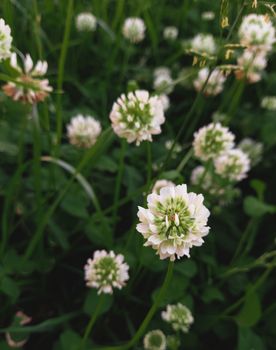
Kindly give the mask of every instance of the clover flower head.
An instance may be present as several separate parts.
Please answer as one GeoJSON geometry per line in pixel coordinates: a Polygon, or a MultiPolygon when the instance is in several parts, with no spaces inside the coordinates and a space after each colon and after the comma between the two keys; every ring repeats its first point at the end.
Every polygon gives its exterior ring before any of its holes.
{"type": "Polygon", "coordinates": [[[209,171],[203,166],[200,165],[195,168],[192,171],[190,180],[191,184],[195,186],[199,186],[206,191],[210,189],[212,185],[212,177],[209,171]]]}
{"type": "Polygon", "coordinates": [[[224,84],[226,79],[222,72],[218,69],[217,68],[213,70],[210,76],[209,75],[210,70],[206,67],[199,70],[197,78],[193,81],[194,86],[197,91],[202,91],[203,88],[205,84],[205,86],[203,93],[208,96],[215,96],[222,92],[223,90],[224,84]],[[207,81],[206,86],[205,83],[206,81],[207,81]]]}
{"type": "Polygon", "coordinates": [[[253,14],[249,14],[243,18],[238,34],[240,39],[240,43],[245,46],[253,50],[259,50],[267,52],[271,51],[272,47],[276,40],[275,29],[273,25],[268,16],[253,14]]]}
{"type": "Polygon", "coordinates": [[[165,121],[163,106],[158,96],[150,96],[149,92],[144,90],[137,90],[126,95],[122,94],[113,105],[110,116],[114,132],[120,137],[127,139],[127,142],[131,143],[135,141],[137,146],[144,140],[152,141],[152,135],[161,134],[161,126],[165,121]]]}
{"type": "Polygon", "coordinates": [[[223,126],[219,123],[210,123],[210,124],[201,128],[196,132],[194,134],[194,139],[193,143],[194,153],[196,157],[204,161],[208,161],[209,159],[213,159],[224,152],[234,147],[234,140],[235,136],[230,132],[228,128],[223,126]]]}
{"type": "Polygon", "coordinates": [[[168,258],[172,261],[185,255],[189,257],[190,248],[194,246],[201,246],[204,241],[202,237],[206,236],[209,231],[207,223],[210,212],[203,204],[204,197],[200,194],[188,193],[186,184],[176,186],[167,186],[160,189],[160,194],[152,193],[147,196],[147,208],[139,207],[138,216],[140,222],[137,226],[137,231],[142,234],[146,241],[144,245],[152,247],[159,255],[161,260],[168,258]]]}
{"type": "Polygon", "coordinates": [[[261,107],[268,110],[272,111],[276,110],[276,96],[267,96],[263,97],[263,98],[261,102],[261,107]]]}
{"type": "Polygon", "coordinates": [[[165,111],[167,111],[169,109],[170,105],[170,100],[168,96],[169,95],[164,94],[160,94],[162,95],[159,95],[159,98],[162,104],[164,112],[165,111]]]}
{"type": "Polygon", "coordinates": [[[129,40],[130,42],[134,43],[138,43],[142,41],[145,37],[145,35],[146,27],[144,22],[141,18],[135,17],[130,17],[132,18],[127,18],[124,23],[122,31],[125,38],[129,40]]]}
{"type": "Polygon", "coordinates": [[[255,83],[261,80],[262,74],[262,72],[265,68],[267,64],[267,59],[265,53],[261,52],[256,52],[248,50],[245,50],[242,55],[238,58],[238,65],[241,69],[236,71],[236,76],[239,80],[245,77],[249,83],[255,83]]]}
{"type": "Polygon", "coordinates": [[[210,21],[214,19],[215,17],[215,13],[211,11],[206,11],[201,14],[201,18],[206,21],[210,21]]]}
{"type": "Polygon", "coordinates": [[[250,169],[250,160],[247,154],[242,151],[243,150],[237,149],[231,149],[221,155],[214,160],[215,172],[222,177],[231,181],[240,181],[248,176],[246,175],[250,169]]]}
{"type": "Polygon", "coordinates": [[[5,19],[0,18],[0,62],[5,59],[9,58],[11,54],[11,47],[12,41],[11,30],[8,24],[7,26],[4,20],[5,19]]]}
{"type": "Polygon", "coordinates": [[[190,310],[184,305],[180,303],[176,303],[178,304],[171,305],[167,305],[166,310],[161,313],[161,316],[163,320],[171,324],[172,328],[176,331],[181,331],[185,333],[189,331],[190,326],[194,321],[194,319],[190,310]]]}
{"type": "Polygon", "coordinates": [[[210,34],[198,33],[191,41],[191,46],[192,50],[197,52],[200,53],[204,53],[210,55],[214,55],[217,49],[215,41],[213,36],[210,34]]]}
{"type": "Polygon", "coordinates": [[[154,89],[161,93],[168,94],[172,92],[173,90],[173,78],[172,80],[170,69],[166,67],[159,67],[155,69],[153,74],[154,76],[154,81],[153,85],[154,89]]]}
{"type": "Polygon", "coordinates": [[[160,192],[161,188],[170,186],[174,187],[176,185],[173,182],[165,179],[160,179],[162,180],[157,180],[154,185],[152,189],[152,191],[153,193],[160,194],[160,192]]]}
{"type": "Polygon", "coordinates": [[[89,287],[98,289],[98,294],[104,293],[107,294],[113,294],[113,288],[117,288],[120,289],[125,286],[126,281],[130,278],[128,273],[129,267],[124,261],[124,257],[120,254],[116,255],[113,251],[108,252],[104,250],[98,250],[94,252],[93,259],[88,259],[87,263],[84,268],[85,272],[85,276],[86,284],[89,287]]]}
{"type": "Polygon", "coordinates": [[[81,148],[89,148],[96,143],[97,139],[101,132],[101,125],[97,120],[90,116],[84,116],[79,114],[71,119],[70,124],[67,125],[67,133],[69,140],[71,144],[81,148]]]}
{"type": "Polygon", "coordinates": [[[169,26],[164,28],[163,35],[164,39],[168,40],[172,40],[172,41],[176,39],[178,36],[178,28],[174,26],[169,26]]]}
{"type": "Polygon", "coordinates": [[[17,76],[13,82],[9,82],[3,86],[3,90],[5,94],[13,99],[13,100],[31,104],[42,101],[47,97],[52,90],[52,86],[49,86],[49,81],[46,79],[40,79],[46,74],[48,67],[47,61],[38,61],[34,67],[33,61],[30,55],[28,54],[24,57],[23,64],[23,68],[20,67],[17,62],[17,57],[15,53],[11,53],[10,64],[11,66],[17,74],[17,76]]]}
{"type": "Polygon", "coordinates": [[[165,350],[166,348],[166,337],[162,331],[160,330],[152,330],[146,334],[143,341],[145,350],[165,350]]]}
{"type": "Polygon", "coordinates": [[[97,25],[97,20],[95,16],[92,13],[88,12],[82,12],[77,15],[75,22],[76,27],[79,32],[90,32],[95,30],[97,25]]]}
{"type": "Polygon", "coordinates": [[[155,68],[153,72],[154,79],[155,78],[156,78],[160,76],[168,76],[170,77],[171,75],[171,71],[168,67],[162,66],[155,68]]]}
{"type": "Polygon", "coordinates": [[[165,145],[165,147],[169,152],[172,147],[174,144],[174,147],[171,155],[173,159],[177,158],[178,154],[182,151],[182,147],[179,143],[175,143],[173,140],[169,139],[170,140],[166,140],[165,145]]]}
{"type": "MultiPolygon", "coordinates": [[[[10,332],[6,332],[5,336],[6,338],[7,343],[10,348],[21,348],[25,345],[28,340],[28,338],[23,332],[22,336],[19,332],[19,334],[10,332]]],[[[23,326],[29,324],[32,320],[32,318],[27,315],[23,312],[21,311],[17,311],[19,312],[16,312],[12,326],[13,327],[18,327],[23,326]]]]}
{"type": "Polygon", "coordinates": [[[257,142],[250,138],[245,138],[239,143],[237,147],[247,154],[250,160],[250,164],[253,166],[254,166],[259,163],[262,157],[263,149],[263,144],[259,142],[257,142]]]}

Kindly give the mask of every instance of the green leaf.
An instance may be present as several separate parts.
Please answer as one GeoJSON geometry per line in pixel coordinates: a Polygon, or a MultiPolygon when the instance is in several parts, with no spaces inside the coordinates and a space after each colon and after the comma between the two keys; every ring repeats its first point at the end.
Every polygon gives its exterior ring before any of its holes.
{"type": "Polygon", "coordinates": [[[76,333],[71,330],[67,330],[61,334],[60,339],[61,346],[62,350],[74,350],[78,348],[78,346],[80,346],[82,338],[76,333]]]}
{"type": "Polygon", "coordinates": [[[88,204],[87,202],[87,198],[81,193],[80,192],[76,192],[76,189],[77,188],[73,187],[75,190],[73,190],[67,193],[61,203],[61,206],[65,211],[73,216],[81,218],[87,218],[88,216],[88,212],[86,208],[88,204]]]}
{"type": "Polygon", "coordinates": [[[250,182],[251,187],[255,190],[258,198],[259,199],[261,200],[263,198],[265,190],[266,190],[266,185],[263,181],[256,179],[255,179],[251,181],[250,182]]]}
{"type": "Polygon", "coordinates": [[[223,301],[225,300],[224,296],[218,288],[211,286],[207,286],[207,287],[204,291],[202,296],[202,300],[206,303],[210,303],[214,301],[223,301]]]}
{"type": "Polygon", "coordinates": [[[15,302],[19,296],[20,292],[20,290],[17,284],[12,278],[5,276],[4,276],[1,281],[0,289],[3,293],[7,295],[11,298],[13,302],[15,302]]]}
{"type": "Polygon", "coordinates": [[[239,328],[238,341],[238,350],[266,350],[266,348],[261,338],[257,335],[249,328],[239,328]]]}
{"type": "Polygon", "coordinates": [[[262,314],[260,301],[258,295],[255,291],[250,288],[247,292],[245,297],[245,301],[239,313],[235,318],[236,321],[239,326],[248,327],[250,327],[256,324],[259,320],[262,314]]]}
{"type": "MultiPolygon", "coordinates": [[[[96,290],[92,288],[87,294],[84,304],[83,308],[84,312],[90,316],[93,314],[99,301],[99,295],[98,295],[96,290]]],[[[113,302],[113,296],[111,295],[106,294],[101,296],[103,299],[103,301],[101,305],[101,309],[99,311],[99,315],[104,313],[108,311],[111,307],[113,302]]]]}
{"type": "Polygon", "coordinates": [[[276,207],[272,205],[267,204],[252,196],[249,196],[245,198],[244,203],[244,210],[247,215],[254,217],[260,217],[264,215],[269,213],[272,214],[276,212],[276,207]]]}

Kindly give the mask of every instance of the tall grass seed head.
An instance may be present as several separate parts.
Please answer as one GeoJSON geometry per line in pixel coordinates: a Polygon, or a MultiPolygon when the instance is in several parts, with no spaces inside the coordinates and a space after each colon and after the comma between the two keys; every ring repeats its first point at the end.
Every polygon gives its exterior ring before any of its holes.
{"type": "Polygon", "coordinates": [[[188,333],[190,327],[194,320],[193,316],[190,310],[184,305],[180,303],[176,303],[178,304],[171,305],[167,305],[166,310],[161,313],[161,316],[163,320],[171,324],[172,328],[176,331],[181,331],[184,333],[188,333]]]}

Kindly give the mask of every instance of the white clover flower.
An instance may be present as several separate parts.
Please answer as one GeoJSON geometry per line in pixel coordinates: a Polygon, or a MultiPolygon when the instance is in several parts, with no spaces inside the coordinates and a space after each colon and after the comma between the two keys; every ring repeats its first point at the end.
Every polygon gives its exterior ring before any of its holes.
{"type": "Polygon", "coordinates": [[[11,30],[9,26],[5,24],[5,22],[1,17],[0,19],[0,62],[5,59],[9,58],[11,54],[11,47],[12,41],[11,30]]]}
{"type": "Polygon", "coordinates": [[[15,53],[11,53],[10,63],[11,67],[17,72],[17,76],[14,82],[9,82],[5,85],[2,88],[5,94],[13,99],[13,100],[31,104],[42,101],[47,97],[52,90],[52,88],[49,84],[48,79],[40,79],[46,74],[48,67],[47,61],[38,61],[35,66],[29,54],[26,55],[23,61],[23,69],[18,65],[17,61],[17,57],[15,53]]]}
{"type": "Polygon", "coordinates": [[[245,46],[254,50],[259,50],[268,52],[272,49],[272,45],[275,43],[276,39],[275,34],[275,30],[272,23],[268,17],[268,16],[253,14],[251,14],[244,17],[238,32],[241,44],[245,46]]]}
{"type": "Polygon", "coordinates": [[[250,138],[245,138],[239,143],[237,147],[247,154],[250,160],[250,164],[253,166],[254,166],[259,163],[262,157],[263,149],[263,144],[259,142],[257,142],[250,138]]]}
{"type": "Polygon", "coordinates": [[[272,111],[276,110],[276,96],[266,96],[262,99],[261,103],[261,107],[268,110],[272,111]]]}
{"type": "Polygon", "coordinates": [[[213,70],[209,78],[209,69],[206,67],[201,69],[198,73],[198,77],[193,82],[194,86],[197,91],[202,91],[203,88],[208,78],[208,81],[203,92],[206,95],[213,95],[213,96],[217,95],[222,92],[224,83],[226,79],[222,72],[218,69],[213,70]]]}
{"type": "Polygon", "coordinates": [[[160,194],[160,192],[161,188],[170,186],[175,187],[175,184],[171,181],[164,179],[160,179],[162,180],[157,180],[154,185],[152,189],[152,193],[160,194]]]}
{"type": "Polygon", "coordinates": [[[208,234],[209,230],[207,223],[209,215],[209,210],[203,204],[204,197],[200,194],[188,193],[186,185],[179,185],[174,187],[170,186],[161,188],[160,194],[153,193],[147,196],[147,208],[139,207],[138,216],[140,222],[137,226],[137,231],[142,234],[146,241],[144,245],[152,247],[162,259],[170,258],[172,261],[185,255],[189,257],[189,250],[194,246],[201,246],[204,241],[202,238],[208,234]]]}
{"type": "Polygon", "coordinates": [[[92,13],[88,12],[84,12],[77,15],[75,22],[77,30],[81,32],[84,31],[88,32],[93,31],[96,29],[97,24],[97,20],[95,16],[92,13]]]}
{"type": "Polygon", "coordinates": [[[212,177],[210,173],[211,172],[208,172],[204,166],[197,166],[197,167],[193,169],[190,180],[192,185],[197,186],[199,186],[206,191],[206,190],[210,190],[210,189],[212,186],[212,177]]]}
{"type": "Polygon", "coordinates": [[[180,303],[176,303],[178,304],[171,305],[167,305],[166,310],[161,313],[161,316],[163,320],[171,324],[172,328],[176,331],[181,331],[185,333],[189,331],[190,326],[194,321],[194,319],[190,310],[184,305],[180,303]]]}
{"type": "Polygon", "coordinates": [[[256,52],[248,50],[245,50],[242,55],[238,58],[238,66],[242,68],[241,69],[236,71],[236,75],[238,79],[242,79],[245,76],[248,82],[251,83],[255,83],[261,80],[263,70],[267,65],[267,59],[265,53],[261,52],[256,52]]]}
{"type": "Polygon", "coordinates": [[[85,276],[86,284],[89,287],[98,289],[98,294],[104,293],[107,294],[113,294],[113,288],[117,288],[120,289],[125,286],[126,281],[130,278],[128,272],[129,268],[128,264],[124,262],[124,258],[122,254],[115,255],[114,251],[107,252],[104,250],[96,250],[93,255],[93,259],[88,259],[87,263],[84,268],[85,272],[85,276]]]}
{"type": "Polygon", "coordinates": [[[163,35],[164,39],[169,40],[175,40],[178,36],[178,28],[174,26],[169,26],[164,28],[163,35]]]}
{"type": "Polygon", "coordinates": [[[235,136],[229,131],[228,127],[224,127],[219,123],[210,123],[210,124],[201,128],[196,132],[194,134],[194,139],[193,143],[194,153],[196,157],[204,161],[214,158],[228,150],[234,147],[234,140],[235,136]]]}
{"type": "Polygon", "coordinates": [[[169,109],[170,105],[170,101],[169,97],[165,94],[161,94],[160,96],[159,94],[159,98],[162,104],[164,112],[165,111],[167,111],[169,109]]]}
{"type": "Polygon", "coordinates": [[[152,330],[146,334],[143,341],[145,350],[166,350],[166,337],[162,331],[160,330],[152,330]]]}
{"type": "Polygon", "coordinates": [[[216,44],[214,38],[211,34],[207,34],[199,33],[201,34],[197,34],[191,41],[191,46],[192,50],[202,54],[203,53],[205,53],[209,55],[214,55],[217,49],[216,44]]]}
{"type": "Polygon", "coordinates": [[[161,126],[165,121],[163,106],[158,96],[150,96],[149,92],[142,90],[138,90],[126,94],[128,95],[122,94],[113,105],[110,115],[114,132],[120,137],[126,138],[129,143],[134,142],[135,141],[138,146],[143,140],[152,141],[152,135],[161,134],[161,126]]]}
{"type": "Polygon", "coordinates": [[[231,181],[240,181],[247,177],[247,173],[250,169],[250,161],[248,155],[239,149],[231,149],[226,152],[218,157],[214,160],[215,172],[222,177],[227,179],[231,181]]]}
{"type": "Polygon", "coordinates": [[[201,14],[201,18],[204,20],[209,21],[213,20],[215,17],[215,13],[211,11],[206,11],[201,14]]]}
{"type": "Polygon", "coordinates": [[[101,125],[97,120],[90,116],[84,116],[79,114],[71,119],[70,124],[67,125],[67,133],[69,140],[71,144],[81,148],[89,148],[96,143],[97,139],[101,132],[101,125]]]}
{"type": "Polygon", "coordinates": [[[158,75],[154,80],[153,86],[156,91],[159,91],[165,94],[170,94],[173,90],[173,79],[168,75],[158,75]]]}
{"type": "Polygon", "coordinates": [[[171,77],[171,70],[167,67],[161,66],[156,68],[155,68],[153,72],[154,79],[155,78],[156,78],[160,76],[167,76],[171,77]]]}
{"type": "Polygon", "coordinates": [[[144,21],[140,18],[136,17],[130,17],[132,18],[127,18],[124,23],[122,31],[125,38],[129,40],[130,42],[135,43],[141,42],[145,38],[145,34],[146,28],[144,21]]]}

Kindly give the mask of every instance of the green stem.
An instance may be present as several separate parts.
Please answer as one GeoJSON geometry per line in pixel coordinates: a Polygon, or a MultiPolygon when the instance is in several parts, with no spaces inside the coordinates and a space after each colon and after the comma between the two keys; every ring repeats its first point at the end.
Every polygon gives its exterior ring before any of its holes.
{"type": "Polygon", "coordinates": [[[146,186],[147,190],[149,190],[151,182],[152,174],[152,155],[151,144],[148,140],[146,143],[147,151],[147,179],[146,186]]]}
{"type": "Polygon", "coordinates": [[[63,124],[62,117],[62,92],[64,76],[64,71],[66,58],[67,54],[70,35],[72,17],[73,15],[74,0],[69,0],[67,7],[67,13],[65,27],[63,40],[61,50],[58,67],[57,88],[57,93],[58,91],[56,103],[57,124],[56,137],[56,141],[58,147],[61,137],[63,124]]]}
{"type": "Polygon", "coordinates": [[[185,166],[192,156],[193,154],[193,148],[190,148],[190,149],[186,154],[185,156],[180,163],[177,168],[177,171],[180,172],[182,171],[185,166]]]}
{"type": "Polygon", "coordinates": [[[103,299],[104,301],[103,294],[102,294],[99,299],[99,301],[96,307],[94,312],[91,317],[89,322],[86,327],[82,340],[81,345],[79,349],[83,349],[86,343],[87,339],[91,333],[92,329],[94,325],[97,320],[99,313],[103,304],[103,299]]]}
{"type": "Polygon", "coordinates": [[[37,0],[33,0],[32,3],[33,4],[34,18],[33,24],[34,28],[34,32],[35,40],[38,52],[39,59],[42,59],[42,45],[40,37],[40,16],[38,11],[38,7],[37,0]]]}
{"type": "Polygon", "coordinates": [[[126,150],[126,146],[127,144],[125,140],[123,138],[121,141],[121,146],[119,158],[119,167],[116,179],[115,187],[114,198],[113,203],[114,203],[112,215],[112,223],[114,223],[114,228],[116,227],[116,223],[117,219],[116,218],[118,209],[118,205],[120,194],[122,180],[124,167],[124,163],[126,150]]]}

